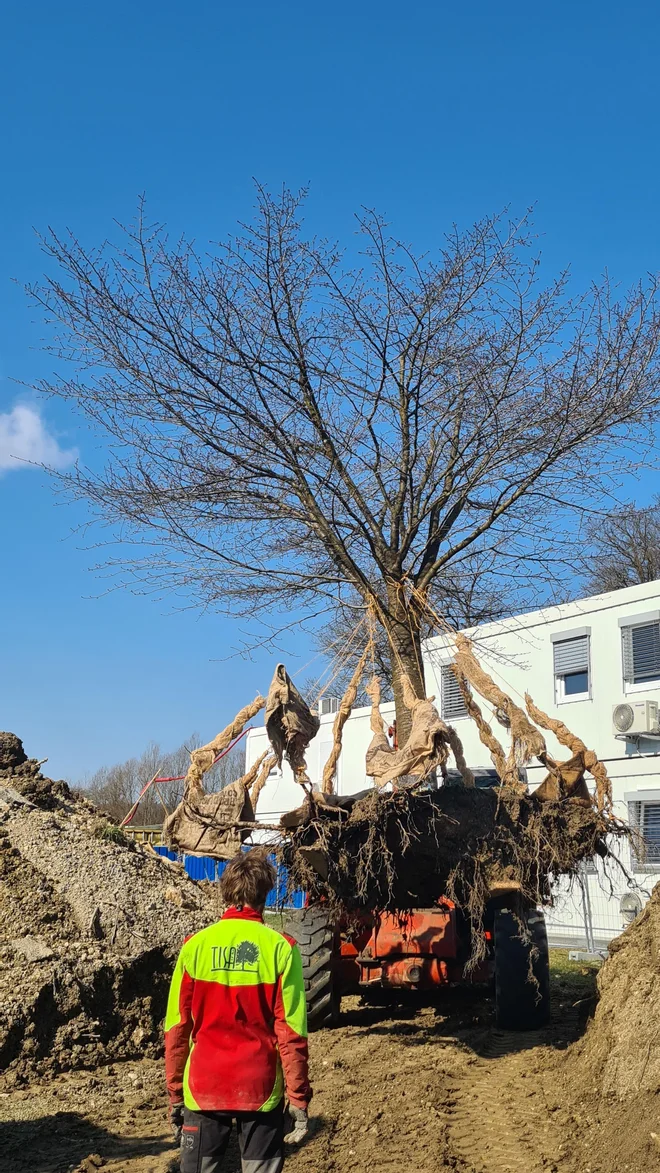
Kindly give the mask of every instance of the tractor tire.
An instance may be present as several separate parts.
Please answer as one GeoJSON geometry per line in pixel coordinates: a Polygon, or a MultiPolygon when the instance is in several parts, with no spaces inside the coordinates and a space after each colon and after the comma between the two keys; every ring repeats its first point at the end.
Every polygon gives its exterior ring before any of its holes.
{"type": "Polygon", "coordinates": [[[288,918],[285,930],[296,941],[301,955],[307,1005],[308,1030],[312,1031],[337,1024],[339,1018],[341,995],[338,984],[336,971],[337,951],[337,936],[334,925],[325,912],[317,908],[306,908],[288,918]]]}
{"type": "Polygon", "coordinates": [[[520,918],[507,908],[496,911],[494,930],[496,1027],[504,1030],[521,1031],[538,1029],[548,1022],[550,1014],[550,977],[548,943],[544,915],[534,907],[519,914],[520,918]],[[529,931],[529,941],[521,939],[521,920],[529,931]]]}

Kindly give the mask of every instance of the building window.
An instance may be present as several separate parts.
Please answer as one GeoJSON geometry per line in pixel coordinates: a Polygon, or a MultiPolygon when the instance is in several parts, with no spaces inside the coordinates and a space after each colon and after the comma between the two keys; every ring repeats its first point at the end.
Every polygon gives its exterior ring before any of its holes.
{"type": "Polygon", "coordinates": [[[579,634],[567,638],[553,637],[553,657],[556,703],[562,703],[577,700],[588,699],[590,695],[590,634],[579,634]]]}
{"type": "Polygon", "coordinates": [[[629,821],[636,835],[631,846],[631,864],[633,872],[642,873],[660,872],[660,801],[628,801],[629,821]]]}
{"type": "Polygon", "coordinates": [[[645,686],[660,682],[660,619],[636,624],[629,624],[622,627],[623,672],[626,691],[643,690],[645,686]]]}
{"type": "Polygon", "coordinates": [[[444,720],[449,721],[468,716],[467,709],[456,677],[450,665],[441,665],[441,715],[444,720]]]}
{"type": "Polygon", "coordinates": [[[332,696],[328,696],[321,699],[320,708],[320,716],[335,714],[339,711],[340,702],[340,698],[332,696]]]}

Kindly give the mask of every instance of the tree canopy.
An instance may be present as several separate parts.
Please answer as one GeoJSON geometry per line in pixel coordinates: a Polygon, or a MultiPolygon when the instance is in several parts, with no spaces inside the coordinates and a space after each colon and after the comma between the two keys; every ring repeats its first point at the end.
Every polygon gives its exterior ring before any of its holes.
{"type": "Polygon", "coordinates": [[[436,251],[422,257],[392,235],[381,217],[368,211],[358,217],[359,260],[353,264],[335,243],[307,236],[301,222],[302,196],[259,190],[255,217],[235,236],[203,253],[185,239],[170,243],[164,228],[147,224],[143,208],[121,243],[88,250],[73,237],[48,234],[43,245],[55,266],[36,296],[59,327],[56,351],[74,367],[43,387],[70,400],[107,440],[108,461],[101,471],[80,467],[65,480],[124,541],[138,543],[120,562],[128,575],[153,588],[184,590],[196,601],[280,630],[307,617],[315,622],[371,604],[387,635],[401,735],[406,735],[400,675],[424,693],[419,637],[429,606],[459,625],[544,596],[577,560],[572,512],[599,507],[606,485],[639,462],[657,401],[660,324],[655,277],[619,298],[606,281],[579,297],[569,296],[566,275],[542,285],[528,225],[497,216],[450,234],[436,251]]]}

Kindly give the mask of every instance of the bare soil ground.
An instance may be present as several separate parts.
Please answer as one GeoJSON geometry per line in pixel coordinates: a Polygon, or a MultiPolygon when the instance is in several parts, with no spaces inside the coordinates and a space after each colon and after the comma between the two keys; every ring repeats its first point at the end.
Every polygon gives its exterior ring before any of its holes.
{"type": "MultiPolygon", "coordinates": [[[[549,1029],[533,1034],[504,1034],[493,1029],[491,1001],[478,991],[450,991],[424,1003],[418,1000],[378,1007],[347,998],[339,1028],[311,1036],[314,1093],[312,1136],[286,1163],[290,1173],[338,1173],[454,1170],[463,1173],[660,1173],[660,1100],[660,1095],[649,1093],[624,1101],[604,1100],[583,1084],[576,1088],[567,1048],[581,1033],[594,1004],[595,971],[568,963],[564,954],[553,955],[553,1020],[549,1029]]],[[[178,1166],[168,1133],[161,1063],[152,1059],[66,1073],[17,1089],[0,1088],[0,1168],[7,1173],[63,1173],[101,1168],[116,1173],[174,1173],[178,1166]]],[[[235,1150],[227,1156],[227,1173],[240,1169],[235,1150]]]]}

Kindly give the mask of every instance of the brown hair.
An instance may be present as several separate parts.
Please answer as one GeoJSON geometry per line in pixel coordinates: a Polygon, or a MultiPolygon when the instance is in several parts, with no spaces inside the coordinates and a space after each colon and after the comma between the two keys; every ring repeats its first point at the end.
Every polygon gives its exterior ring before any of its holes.
{"type": "Polygon", "coordinates": [[[229,862],[220,879],[221,896],[225,905],[240,907],[247,905],[258,909],[264,906],[269,892],[276,885],[276,870],[268,859],[263,849],[255,848],[247,852],[241,852],[229,862]]]}

